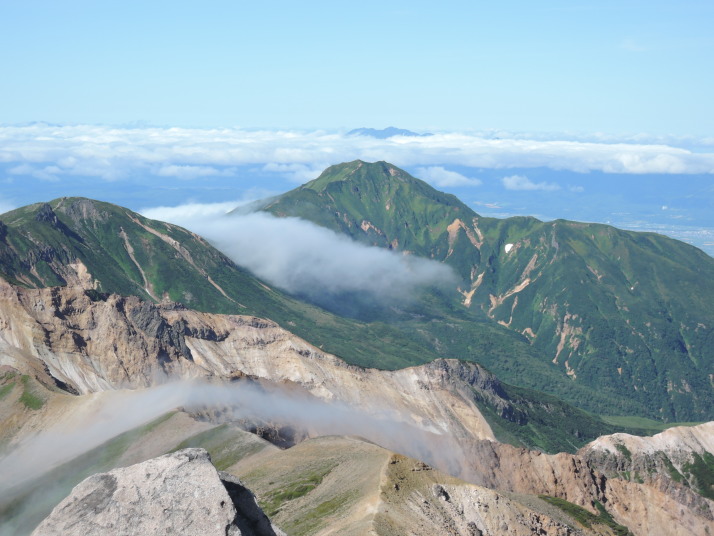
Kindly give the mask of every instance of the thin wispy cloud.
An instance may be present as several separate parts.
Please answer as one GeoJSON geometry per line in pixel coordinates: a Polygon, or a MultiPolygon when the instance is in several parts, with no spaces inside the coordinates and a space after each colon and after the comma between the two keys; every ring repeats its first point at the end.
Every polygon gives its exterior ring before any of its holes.
{"type": "Polygon", "coordinates": [[[29,176],[42,180],[49,181],[59,181],[57,174],[62,172],[61,168],[55,165],[41,166],[35,166],[28,164],[21,164],[6,170],[10,175],[29,176]]]}
{"type": "Polygon", "coordinates": [[[174,177],[179,179],[190,180],[201,177],[216,176],[230,176],[233,174],[232,170],[220,170],[210,166],[184,165],[179,165],[172,164],[159,167],[155,172],[156,175],[162,177],[174,177]]]}
{"type": "Polygon", "coordinates": [[[535,183],[526,176],[520,175],[513,175],[511,176],[503,177],[502,182],[505,188],[509,190],[516,190],[533,191],[537,190],[546,191],[552,191],[559,190],[560,186],[554,183],[543,182],[535,183]]]}
{"type": "Polygon", "coordinates": [[[448,170],[441,166],[431,166],[427,167],[421,167],[417,169],[417,175],[418,177],[436,187],[471,186],[478,186],[482,184],[482,180],[467,177],[462,174],[448,170]]]}
{"type": "Polygon", "coordinates": [[[331,162],[321,162],[308,165],[295,163],[291,164],[277,163],[269,163],[263,166],[263,171],[275,173],[282,175],[292,182],[300,184],[310,181],[318,177],[321,172],[332,164],[331,162]]]}

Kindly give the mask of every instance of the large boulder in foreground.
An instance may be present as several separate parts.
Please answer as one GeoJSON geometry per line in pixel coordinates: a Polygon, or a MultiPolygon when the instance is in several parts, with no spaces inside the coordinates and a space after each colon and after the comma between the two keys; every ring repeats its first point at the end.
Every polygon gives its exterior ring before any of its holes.
{"type": "Polygon", "coordinates": [[[283,532],[274,527],[258,505],[254,496],[238,479],[215,469],[205,449],[193,448],[175,452],[128,467],[94,475],[81,482],[72,491],[33,532],[33,536],[85,536],[93,534],[111,534],[116,536],[169,534],[173,535],[270,536],[284,536],[283,532]]]}

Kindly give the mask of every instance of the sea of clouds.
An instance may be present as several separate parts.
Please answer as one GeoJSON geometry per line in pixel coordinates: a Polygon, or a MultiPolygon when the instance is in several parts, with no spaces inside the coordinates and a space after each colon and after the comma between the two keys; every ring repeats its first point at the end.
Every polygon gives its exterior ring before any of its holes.
{"type": "Polygon", "coordinates": [[[638,174],[652,173],[673,174],[714,173],[714,140],[700,140],[695,144],[706,149],[698,151],[665,142],[670,140],[631,138],[616,140],[595,136],[590,139],[547,139],[504,133],[438,133],[424,137],[399,136],[383,139],[324,131],[247,130],[238,128],[204,129],[148,127],[122,128],[104,126],[31,124],[26,126],[0,126],[0,162],[9,176],[29,176],[50,181],[67,176],[89,176],[109,180],[120,180],[137,173],[186,180],[231,174],[233,167],[252,164],[291,175],[296,182],[306,182],[331,164],[358,159],[369,161],[385,160],[399,166],[422,166],[439,180],[463,180],[434,172],[430,167],[449,165],[502,169],[542,167],[579,172],[595,171],[638,174]]]}

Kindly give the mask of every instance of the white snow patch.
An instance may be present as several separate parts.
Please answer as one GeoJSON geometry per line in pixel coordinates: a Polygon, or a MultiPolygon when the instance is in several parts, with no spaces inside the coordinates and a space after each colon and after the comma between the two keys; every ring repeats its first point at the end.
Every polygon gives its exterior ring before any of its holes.
{"type": "Polygon", "coordinates": [[[513,248],[514,244],[510,243],[507,243],[506,245],[505,243],[504,249],[506,253],[511,252],[509,251],[513,248]]]}

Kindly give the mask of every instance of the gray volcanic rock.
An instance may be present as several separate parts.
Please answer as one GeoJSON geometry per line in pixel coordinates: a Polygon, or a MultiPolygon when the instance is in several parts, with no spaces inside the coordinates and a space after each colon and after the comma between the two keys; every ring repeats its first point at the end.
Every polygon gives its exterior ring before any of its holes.
{"type": "Polygon", "coordinates": [[[91,476],[75,487],[72,491],[33,532],[33,536],[85,536],[95,534],[111,534],[116,536],[170,534],[174,535],[269,536],[284,536],[283,532],[272,526],[271,522],[258,506],[253,494],[235,478],[224,473],[219,474],[211,463],[208,453],[203,449],[186,449],[131,466],[91,476]]]}

